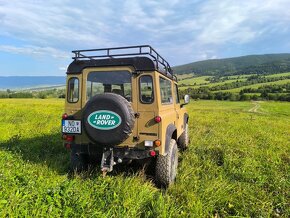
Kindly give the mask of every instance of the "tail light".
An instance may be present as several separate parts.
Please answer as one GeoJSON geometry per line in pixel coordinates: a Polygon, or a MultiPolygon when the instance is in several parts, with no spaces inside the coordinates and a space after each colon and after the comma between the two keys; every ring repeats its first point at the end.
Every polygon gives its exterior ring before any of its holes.
{"type": "Polygon", "coordinates": [[[62,116],[62,119],[67,119],[68,118],[68,114],[66,113],[65,112],[62,116]]]}
{"type": "Polygon", "coordinates": [[[67,142],[71,142],[74,141],[74,136],[72,135],[67,135],[66,140],[67,142]]]}
{"type": "Polygon", "coordinates": [[[160,116],[156,116],[154,119],[156,123],[160,123],[162,119],[161,118],[160,116]]]}
{"type": "Polygon", "coordinates": [[[74,141],[74,135],[70,135],[64,134],[62,135],[62,139],[68,142],[70,142],[74,141]]]}
{"type": "Polygon", "coordinates": [[[71,148],[71,144],[69,143],[65,143],[65,147],[66,149],[70,149],[71,148]]]}
{"type": "Polygon", "coordinates": [[[156,156],[156,152],[153,150],[151,150],[149,154],[151,154],[149,155],[153,157],[156,156]]]}
{"type": "Polygon", "coordinates": [[[161,146],[161,141],[159,139],[154,141],[154,145],[157,147],[161,146]]]}

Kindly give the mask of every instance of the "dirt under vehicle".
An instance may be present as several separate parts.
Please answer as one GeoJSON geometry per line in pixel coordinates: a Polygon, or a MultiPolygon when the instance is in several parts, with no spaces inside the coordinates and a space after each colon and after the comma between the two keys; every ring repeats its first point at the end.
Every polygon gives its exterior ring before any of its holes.
{"type": "Polygon", "coordinates": [[[188,131],[188,123],[189,117],[184,106],[189,102],[189,95],[184,95],[184,104],[181,104],[178,91],[177,79],[174,75],[168,62],[163,58],[149,45],[96,49],[74,51],[73,61],[69,66],[67,72],[67,92],[65,104],[65,112],[62,118],[62,132],[65,147],[71,149],[71,166],[73,170],[80,170],[86,168],[90,161],[96,162],[100,161],[102,172],[111,172],[114,165],[130,160],[147,160],[151,158],[154,163],[156,181],[162,185],[167,186],[174,182],[177,173],[178,157],[178,148],[185,149],[188,145],[189,140],[188,131]]]}

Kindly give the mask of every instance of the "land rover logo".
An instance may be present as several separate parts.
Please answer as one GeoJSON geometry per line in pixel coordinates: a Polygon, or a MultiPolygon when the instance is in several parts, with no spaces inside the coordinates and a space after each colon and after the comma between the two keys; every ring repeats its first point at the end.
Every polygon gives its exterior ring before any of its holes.
{"type": "Polygon", "coordinates": [[[102,130],[109,130],[113,129],[117,127],[121,124],[122,120],[120,116],[114,112],[106,110],[98,110],[100,111],[95,111],[88,116],[88,123],[94,128],[102,130]]]}

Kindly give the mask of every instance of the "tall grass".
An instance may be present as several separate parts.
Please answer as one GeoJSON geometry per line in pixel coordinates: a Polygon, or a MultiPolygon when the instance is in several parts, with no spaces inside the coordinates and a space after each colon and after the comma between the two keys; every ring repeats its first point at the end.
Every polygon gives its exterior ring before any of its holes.
{"type": "Polygon", "coordinates": [[[103,178],[99,171],[69,178],[68,173],[69,153],[63,148],[60,135],[60,117],[62,113],[64,103],[60,100],[8,100],[0,100],[0,217],[21,217],[25,216],[50,217],[220,217],[237,216],[260,217],[289,217],[290,213],[289,207],[290,137],[290,103],[261,102],[258,111],[254,113],[247,111],[254,106],[251,102],[229,102],[203,101],[193,102],[187,107],[190,112],[190,129],[191,143],[189,149],[180,156],[179,171],[176,183],[167,190],[161,190],[155,187],[153,182],[145,176],[142,170],[135,171],[130,167],[126,167],[103,178]]]}

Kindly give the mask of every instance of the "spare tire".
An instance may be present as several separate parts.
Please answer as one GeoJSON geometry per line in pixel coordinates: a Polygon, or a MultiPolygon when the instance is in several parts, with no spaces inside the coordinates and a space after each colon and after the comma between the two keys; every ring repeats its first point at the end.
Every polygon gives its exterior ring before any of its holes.
{"type": "Polygon", "coordinates": [[[119,144],[126,140],[132,132],[134,127],[135,119],[134,112],[129,102],[125,98],[120,95],[112,93],[104,93],[95,96],[90,99],[87,103],[82,113],[83,121],[83,125],[86,133],[91,140],[97,144],[105,146],[111,146],[119,144]]]}

